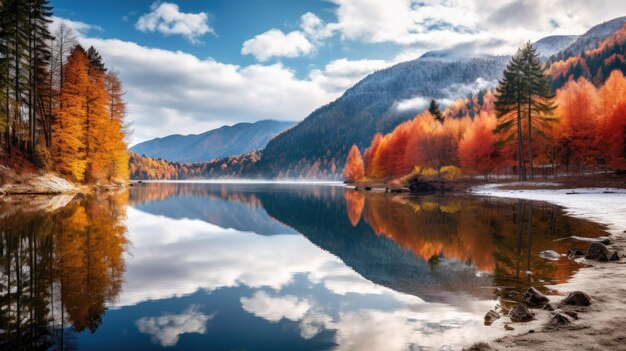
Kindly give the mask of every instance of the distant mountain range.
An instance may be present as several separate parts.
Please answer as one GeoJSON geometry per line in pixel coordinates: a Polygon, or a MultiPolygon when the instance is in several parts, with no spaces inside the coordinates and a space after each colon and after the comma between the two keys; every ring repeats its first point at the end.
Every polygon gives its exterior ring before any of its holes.
{"type": "Polygon", "coordinates": [[[271,139],[279,133],[293,126],[295,122],[287,121],[263,120],[252,123],[239,123],[232,126],[225,126],[199,134],[187,135],[172,135],[143,142],[131,147],[130,150],[138,154],[175,162],[195,162],[208,161],[218,158],[241,154],[256,150],[263,149],[271,139]]]}

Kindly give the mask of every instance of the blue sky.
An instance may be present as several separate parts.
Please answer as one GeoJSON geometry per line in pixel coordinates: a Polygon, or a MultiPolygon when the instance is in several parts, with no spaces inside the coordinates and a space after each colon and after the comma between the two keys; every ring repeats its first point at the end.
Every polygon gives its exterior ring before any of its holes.
{"type": "Polygon", "coordinates": [[[62,21],[74,29],[83,45],[93,45],[100,51],[109,67],[119,72],[127,92],[128,118],[135,130],[130,144],[156,137],[177,133],[184,134],[197,133],[226,124],[264,119],[302,120],[314,109],[339,97],[343,91],[371,72],[404,61],[417,58],[428,50],[453,49],[458,55],[493,54],[509,54],[523,42],[557,34],[580,34],[594,25],[626,13],[626,2],[615,0],[584,1],[580,0],[423,0],[175,0],[165,1],[121,0],[99,1],[53,0],[56,27],[62,21]]]}

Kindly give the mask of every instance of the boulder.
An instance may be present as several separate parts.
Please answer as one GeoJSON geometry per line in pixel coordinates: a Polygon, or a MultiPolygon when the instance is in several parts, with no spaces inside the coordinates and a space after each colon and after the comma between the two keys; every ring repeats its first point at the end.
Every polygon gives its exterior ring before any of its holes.
{"type": "Polygon", "coordinates": [[[544,250],[546,251],[542,251],[539,253],[539,257],[544,259],[551,260],[555,261],[560,259],[561,257],[561,255],[556,252],[552,250],[544,250]]]}
{"type": "Polygon", "coordinates": [[[528,308],[522,305],[517,305],[509,311],[509,316],[512,322],[526,322],[530,321],[534,319],[534,315],[532,314],[528,308]]]}
{"type": "Polygon", "coordinates": [[[561,305],[587,306],[591,305],[591,297],[587,294],[581,291],[574,291],[569,294],[561,303],[561,305]]]}
{"type": "Polygon", "coordinates": [[[500,314],[493,310],[491,310],[487,312],[484,318],[484,324],[487,325],[491,325],[493,322],[501,317],[500,314]]]}
{"type": "Polygon", "coordinates": [[[529,306],[534,307],[541,307],[548,303],[549,299],[543,294],[533,287],[530,287],[525,293],[522,297],[522,301],[529,306]]]}
{"type": "Polygon", "coordinates": [[[550,303],[547,303],[543,308],[543,310],[549,311],[553,311],[555,310],[554,306],[550,303]]]}
{"type": "Polygon", "coordinates": [[[585,259],[594,260],[607,261],[611,260],[614,256],[614,252],[610,251],[604,244],[597,242],[593,242],[589,247],[585,256],[585,259]]]}
{"type": "Polygon", "coordinates": [[[554,326],[569,324],[572,322],[572,318],[566,314],[564,313],[555,313],[550,320],[550,324],[554,326]]]}
{"type": "Polygon", "coordinates": [[[368,186],[367,186],[363,188],[365,189],[364,190],[368,191],[372,190],[372,188],[368,186]]]}

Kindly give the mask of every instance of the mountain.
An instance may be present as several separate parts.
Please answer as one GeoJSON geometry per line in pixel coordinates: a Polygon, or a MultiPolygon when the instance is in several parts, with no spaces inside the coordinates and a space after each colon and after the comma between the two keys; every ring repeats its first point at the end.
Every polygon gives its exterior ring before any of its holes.
{"type": "Polygon", "coordinates": [[[371,74],[346,91],[342,96],[333,102],[317,109],[297,125],[274,138],[269,142],[257,167],[258,172],[266,176],[307,177],[336,177],[341,170],[347,153],[353,142],[361,148],[368,144],[376,132],[389,132],[400,123],[413,117],[427,107],[428,100],[433,98],[446,102],[494,85],[508,62],[509,58],[505,56],[487,56],[453,60],[425,56],[415,60],[398,64],[371,74]]]}
{"type": "Polygon", "coordinates": [[[547,58],[555,54],[560,52],[571,45],[575,41],[580,37],[577,35],[557,35],[553,36],[550,36],[543,38],[536,42],[534,44],[538,54],[542,57],[547,58]]]}
{"type": "Polygon", "coordinates": [[[232,126],[225,126],[196,135],[172,135],[143,142],[133,146],[130,150],[138,154],[178,162],[199,162],[246,153],[255,150],[262,149],[267,145],[268,141],[279,133],[293,126],[296,122],[269,120],[263,120],[252,123],[239,123],[232,126]]]}
{"type": "Polygon", "coordinates": [[[556,55],[556,59],[564,59],[581,54],[581,52],[597,47],[598,44],[621,28],[626,24],[626,15],[597,25],[588,30],[587,32],[580,36],[571,44],[556,55]]]}

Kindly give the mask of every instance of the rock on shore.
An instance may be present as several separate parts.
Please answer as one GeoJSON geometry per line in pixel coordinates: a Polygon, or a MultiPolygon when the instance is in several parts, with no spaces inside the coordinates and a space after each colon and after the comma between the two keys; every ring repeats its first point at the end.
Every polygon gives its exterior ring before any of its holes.
{"type": "Polygon", "coordinates": [[[4,180],[4,184],[0,185],[0,194],[58,194],[75,192],[79,189],[70,182],[51,173],[38,173],[38,172],[23,174],[19,174],[13,170],[5,166],[0,165],[0,178],[4,180]]]}

